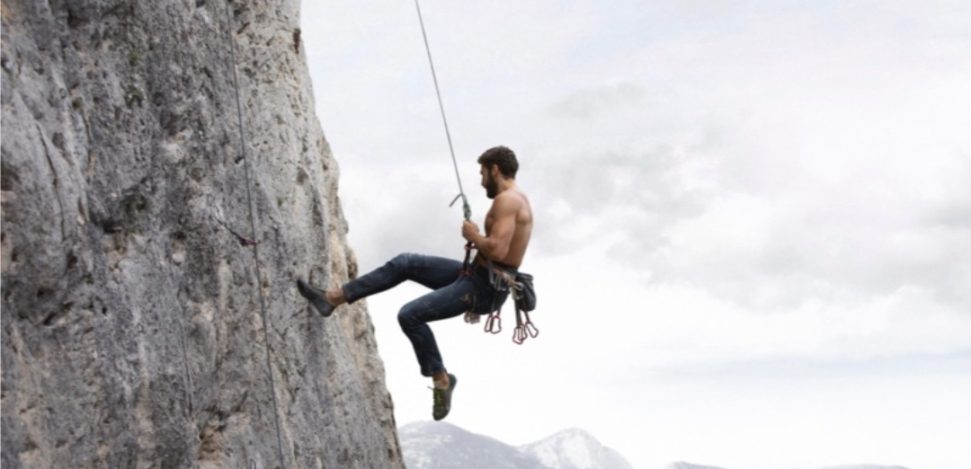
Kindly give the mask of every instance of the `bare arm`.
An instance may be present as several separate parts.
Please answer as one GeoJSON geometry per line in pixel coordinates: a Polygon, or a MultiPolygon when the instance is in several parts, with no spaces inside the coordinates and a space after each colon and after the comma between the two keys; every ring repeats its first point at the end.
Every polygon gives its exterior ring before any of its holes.
{"type": "Polygon", "coordinates": [[[466,221],[463,225],[463,237],[475,245],[480,254],[491,260],[502,260],[508,255],[516,226],[516,215],[519,208],[519,203],[515,198],[499,196],[495,200],[492,211],[493,221],[486,236],[480,235],[478,227],[474,223],[466,221]]]}

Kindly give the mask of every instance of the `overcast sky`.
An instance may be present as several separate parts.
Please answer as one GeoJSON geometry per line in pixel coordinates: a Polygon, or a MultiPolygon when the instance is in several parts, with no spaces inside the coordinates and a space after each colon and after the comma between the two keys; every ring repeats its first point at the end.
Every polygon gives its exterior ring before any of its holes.
{"type": "MultiPolygon", "coordinates": [[[[468,2],[424,1],[422,5],[465,188],[480,224],[489,202],[478,184],[477,155],[497,143],[513,147],[521,161],[519,184],[531,197],[537,227],[523,270],[536,275],[540,337],[518,347],[510,341],[512,314],[501,336],[489,336],[457,319],[433,325],[448,368],[460,377],[450,422],[511,443],[526,443],[567,427],[582,427],[644,469],[679,460],[743,469],[805,468],[852,463],[902,464],[915,469],[971,468],[971,463],[971,217],[971,5],[966,2],[826,1],[514,1],[468,2]]],[[[302,27],[320,121],[340,166],[342,202],[362,272],[373,269],[400,251],[461,257],[461,209],[446,206],[458,192],[412,0],[304,1],[302,27]]],[[[401,305],[423,293],[420,286],[406,286],[368,299],[399,424],[430,419],[431,397],[395,315],[401,305]]]]}

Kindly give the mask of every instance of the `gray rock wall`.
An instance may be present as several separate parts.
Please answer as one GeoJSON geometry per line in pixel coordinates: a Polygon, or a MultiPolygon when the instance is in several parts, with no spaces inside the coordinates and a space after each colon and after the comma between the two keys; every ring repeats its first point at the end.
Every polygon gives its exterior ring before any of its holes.
{"type": "Polygon", "coordinates": [[[299,0],[236,1],[228,14],[226,0],[4,0],[2,4],[2,313],[2,467],[22,467],[294,467],[361,468],[402,467],[391,406],[369,319],[363,306],[342,309],[326,322],[311,313],[293,285],[297,276],[309,277],[317,285],[336,284],[354,274],[355,262],[345,240],[347,228],[337,195],[338,170],[316,118],[299,25],[299,0]],[[235,39],[247,149],[242,159],[229,34],[235,39]],[[216,219],[261,242],[256,248],[242,246],[216,219]]]}

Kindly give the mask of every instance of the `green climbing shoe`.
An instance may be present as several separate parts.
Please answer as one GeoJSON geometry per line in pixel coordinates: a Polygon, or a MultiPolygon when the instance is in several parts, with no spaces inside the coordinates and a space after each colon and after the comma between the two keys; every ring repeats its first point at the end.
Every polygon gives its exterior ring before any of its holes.
{"type": "Polygon", "coordinates": [[[447,389],[433,388],[433,396],[434,400],[433,413],[434,420],[438,421],[444,419],[448,414],[450,410],[452,393],[457,383],[457,379],[454,374],[448,373],[449,385],[447,389]]]}

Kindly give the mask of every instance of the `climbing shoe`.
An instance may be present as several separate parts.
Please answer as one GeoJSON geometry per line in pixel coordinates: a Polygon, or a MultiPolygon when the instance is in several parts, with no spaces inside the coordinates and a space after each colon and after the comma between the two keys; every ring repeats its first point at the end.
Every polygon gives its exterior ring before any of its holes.
{"type": "Polygon", "coordinates": [[[301,279],[298,279],[297,284],[299,293],[309,301],[314,308],[324,317],[328,317],[332,314],[335,307],[326,300],[325,292],[314,287],[308,284],[301,279]]]}
{"type": "Polygon", "coordinates": [[[442,389],[435,387],[433,389],[434,407],[433,405],[433,418],[437,421],[444,419],[449,414],[452,394],[457,382],[455,375],[448,373],[449,385],[447,389],[442,389]]]}

